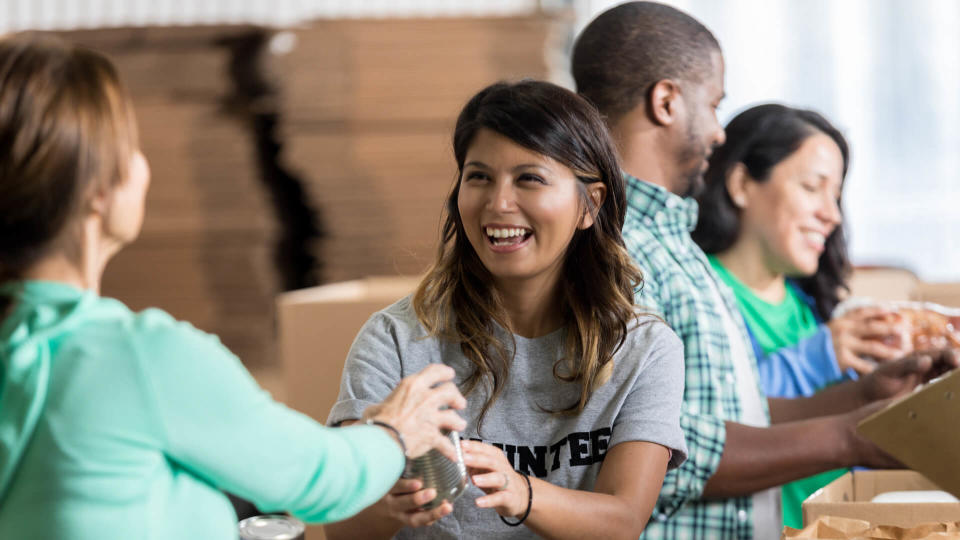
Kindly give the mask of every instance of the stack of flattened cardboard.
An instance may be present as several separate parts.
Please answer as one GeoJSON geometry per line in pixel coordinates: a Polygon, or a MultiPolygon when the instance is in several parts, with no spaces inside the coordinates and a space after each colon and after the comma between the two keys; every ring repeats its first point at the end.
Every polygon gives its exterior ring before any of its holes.
{"type": "Polygon", "coordinates": [[[226,72],[229,53],[215,41],[242,30],[234,27],[205,27],[201,28],[151,28],[94,30],[65,33],[60,36],[106,53],[113,60],[133,98],[140,129],[141,146],[152,168],[152,181],[147,198],[146,217],[140,238],[121,252],[106,269],[102,293],[121,299],[134,309],[158,306],[206,331],[214,333],[249,365],[263,365],[274,360],[273,299],[278,290],[277,275],[270,258],[276,223],[260,181],[252,141],[242,121],[224,112],[223,98],[232,91],[226,72]]]}
{"type": "MultiPolygon", "coordinates": [[[[540,16],[512,18],[341,20],[317,21],[291,31],[296,43],[289,54],[268,58],[269,70],[280,87],[280,138],[283,163],[305,184],[308,204],[317,210],[327,234],[323,241],[306,247],[322,264],[322,281],[335,282],[369,275],[419,274],[434,257],[443,202],[456,172],[450,142],[457,112],[473,93],[498,79],[547,78],[549,56],[560,49],[567,22],[540,16]]],[[[249,126],[225,112],[222,99],[233,91],[228,74],[229,52],[216,42],[251,30],[243,27],[97,29],[60,34],[65,38],[109,54],[132,93],[139,119],[143,149],[154,171],[143,234],[108,267],[102,290],[138,309],[154,305],[217,335],[252,368],[272,365],[275,354],[273,300],[281,288],[272,257],[278,222],[261,181],[249,126]]]]}
{"type": "Polygon", "coordinates": [[[467,100],[480,89],[501,79],[548,78],[550,50],[561,50],[552,40],[563,35],[563,23],[543,16],[533,17],[497,18],[318,21],[295,31],[296,46],[289,54],[277,59],[277,70],[284,82],[286,138],[289,142],[290,159],[306,183],[312,205],[321,211],[329,235],[321,246],[325,281],[336,282],[372,275],[420,275],[434,257],[444,199],[451,189],[456,170],[451,141],[456,117],[467,100]]]}

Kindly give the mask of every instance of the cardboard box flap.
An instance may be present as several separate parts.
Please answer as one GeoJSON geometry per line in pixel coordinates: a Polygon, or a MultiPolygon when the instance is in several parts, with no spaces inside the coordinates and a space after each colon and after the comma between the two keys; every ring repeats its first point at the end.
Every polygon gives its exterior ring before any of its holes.
{"type": "Polygon", "coordinates": [[[411,293],[422,278],[414,276],[395,277],[373,276],[355,280],[324,285],[282,293],[278,297],[278,305],[287,305],[310,304],[326,302],[334,303],[339,302],[364,301],[387,299],[393,301],[401,298],[411,293]]]}
{"type": "Polygon", "coordinates": [[[388,306],[412,292],[421,279],[416,276],[398,277],[371,277],[282,293],[277,300],[278,340],[282,363],[283,378],[288,405],[324,423],[338,395],[344,361],[357,333],[373,313],[388,306]]]}
{"type": "Polygon", "coordinates": [[[935,484],[918,472],[907,470],[858,470],[843,475],[810,496],[802,505],[804,526],[810,525],[818,519],[829,516],[859,519],[878,525],[888,525],[902,527],[912,527],[921,523],[955,522],[960,520],[960,502],[926,503],[873,503],[873,498],[880,494],[893,491],[926,491],[939,489],[935,484]]]}
{"type": "Polygon", "coordinates": [[[886,408],[863,420],[858,427],[858,432],[901,461],[912,469],[922,473],[942,489],[960,498],[960,431],[957,427],[960,416],[960,370],[955,370],[891,404],[886,408]]]}

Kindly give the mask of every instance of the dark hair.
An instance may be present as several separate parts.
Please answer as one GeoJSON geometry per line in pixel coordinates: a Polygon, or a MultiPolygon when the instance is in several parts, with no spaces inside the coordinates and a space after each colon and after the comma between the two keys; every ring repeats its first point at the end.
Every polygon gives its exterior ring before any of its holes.
{"type": "MultiPolygon", "coordinates": [[[[700,212],[698,224],[692,236],[706,253],[722,253],[734,245],[740,233],[740,215],[727,190],[726,180],[731,169],[740,162],[744,165],[750,177],[757,182],[765,182],[776,165],[798,150],[805,140],[818,133],[826,134],[838,145],[843,158],[842,176],[846,176],[849,160],[849,148],[843,135],[826,119],[817,112],[793,108],[777,104],[766,104],[753,107],[737,115],[726,127],[726,142],[714,152],[709,161],[709,168],[705,175],[705,186],[699,198],[700,212]]],[[[827,320],[838,302],[841,289],[845,289],[850,272],[844,229],[842,223],[828,237],[815,274],[797,280],[803,290],[814,299],[821,318],[827,320]]]]}
{"type": "Polygon", "coordinates": [[[576,94],[550,83],[528,80],[515,83],[497,83],[482,90],[469,101],[458,117],[453,142],[459,175],[446,204],[446,216],[436,262],[418,287],[413,303],[420,321],[430,333],[455,341],[476,368],[464,385],[467,394],[480,383],[488,383],[489,394],[480,415],[480,420],[502,390],[509,371],[511,355],[494,332],[494,322],[509,330],[501,302],[490,276],[466,236],[457,203],[464,163],[472,141],[481,129],[491,130],[530,150],[552,158],[571,169],[581,182],[580,193],[585,208],[596,216],[592,227],[576,231],[565,253],[562,288],[566,336],[564,357],[554,365],[554,374],[561,380],[582,383],[580,400],[562,412],[582,411],[593,391],[610,377],[613,355],[626,339],[628,323],[635,318],[634,292],[643,280],[626,250],[621,235],[626,209],[625,186],[612,141],[596,109],[576,94]],[[608,191],[599,208],[594,207],[584,185],[601,181],[608,191]]]}
{"type": "Polygon", "coordinates": [[[701,81],[708,76],[712,68],[711,52],[720,50],[719,43],[706,27],[690,16],[672,7],[652,2],[628,2],[610,9],[596,17],[581,33],[574,46],[572,57],[572,72],[579,93],[589,99],[610,120],[615,120],[645,101],[656,82],[666,79],[701,81]]]}
{"type": "Polygon", "coordinates": [[[73,225],[96,190],[117,186],[125,177],[129,163],[137,147],[137,134],[130,100],[110,62],[100,54],[82,48],[72,47],[52,38],[22,35],[0,40],[0,282],[17,278],[34,263],[55,248],[64,249],[68,256],[77,257],[79,249],[73,225]]]}

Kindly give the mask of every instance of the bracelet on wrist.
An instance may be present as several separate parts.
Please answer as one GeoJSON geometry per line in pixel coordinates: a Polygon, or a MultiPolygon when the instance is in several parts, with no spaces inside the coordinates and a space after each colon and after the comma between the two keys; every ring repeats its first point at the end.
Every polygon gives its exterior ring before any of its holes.
{"type": "Polygon", "coordinates": [[[532,505],[532,485],[528,474],[523,472],[519,472],[526,482],[528,490],[528,503],[524,513],[517,522],[510,522],[502,516],[500,516],[501,521],[507,525],[513,527],[520,526],[526,520],[530,513],[532,505]]]}
{"type": "Polygon", "coordinates": [[[395,436],[396,440],[400,447],[406,462],[407,456],[407,448],[403,436],[398,429],[388,423],[377,420],[371,418],[365,421],[366,425],[378,426],[392,432],[395,436]]]}

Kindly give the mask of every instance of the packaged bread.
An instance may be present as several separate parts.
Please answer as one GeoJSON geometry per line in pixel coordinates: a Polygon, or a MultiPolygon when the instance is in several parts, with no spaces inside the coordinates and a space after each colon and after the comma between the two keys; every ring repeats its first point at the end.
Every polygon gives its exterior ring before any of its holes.
{"type": "Polygon", "coordinates": [[[960,348],[960,309],[948,307],[928,302],[876,302],[869,299],[854,298],[841,303],[834,312],[835,317],[856,309],[867,307],[880,307],[889,311],[885,318],[902,321],[905,328],[906,337],[912,345],[912,350],[928,350],[948,348],[960,348]]]}

